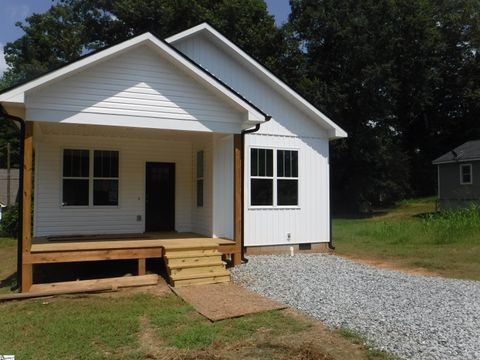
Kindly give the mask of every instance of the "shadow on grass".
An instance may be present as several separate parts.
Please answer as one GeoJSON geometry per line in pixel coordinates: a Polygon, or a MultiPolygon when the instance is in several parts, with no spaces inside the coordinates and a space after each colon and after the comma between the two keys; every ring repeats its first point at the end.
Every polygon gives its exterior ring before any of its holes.
{"type": "Polygon", "coordinates": [[[434,212],[429,212],[421,213],[413,215],[414,218],[424,219],[433,218],[431,217],[436,218],[441,216],[441,214],[442,213],[433,211],[434,212]]]}
{"type": "Polygon", "coordinates": [[[388,213],[388,210],[379,210],[370,212],[362,213],[340,213],[332,214],[332,219],[346,219],[350,220],[363,219],[369,219],[375,217],[384,215],[388,213]]]}
{"type": "Polygon", "coordinates": [[[7,289],[10,291],[13,291],[18,289],[17,282],[17,273],[15,272],[5,278],[0,280],[0,290],[7,289]]]}

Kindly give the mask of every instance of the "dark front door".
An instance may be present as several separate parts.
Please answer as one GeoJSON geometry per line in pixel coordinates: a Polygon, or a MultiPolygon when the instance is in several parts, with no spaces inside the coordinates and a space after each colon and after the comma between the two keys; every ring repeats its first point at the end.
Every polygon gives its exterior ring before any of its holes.
{"type": "Polygon", "coordinates": [[[160,163],[146,162],[146,213],[145,217],[146,223],[146,231],[173,231],[175,223],[175,163],[160,163]]]}

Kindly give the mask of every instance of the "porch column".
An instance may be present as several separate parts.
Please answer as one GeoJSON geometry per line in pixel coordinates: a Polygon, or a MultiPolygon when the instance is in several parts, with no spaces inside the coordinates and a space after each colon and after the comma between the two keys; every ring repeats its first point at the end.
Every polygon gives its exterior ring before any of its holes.
{"type": "Polygon", "coordinates": [[[242,212],[243,184],[242,178],[243,174],[242,169],[243,166],[242,161],[243,155],[242,138],[242,134],[235,134],[234,137],[234,208],[234,237],[236,250],[232,257],[232,261],[234,266],[241,264],[241,253],[243,229],[242,226],[242,212]]]}
{"type": "MultiPolygon", "coordinates": [[[[32,169],[33,147],[33,122],[27,121],[25,125],[24,152],[23,161],[23,188],[22,201],[23,205],[22,220],[22,245],[23,259],[30,254],[31,246],[31,234],[32,230],[31,221],[32,197],[32,169]]],[[[32,264],[26,264],[22,260],[22,269],[21,292],[28,292],[32,284],[32,264]]]]}

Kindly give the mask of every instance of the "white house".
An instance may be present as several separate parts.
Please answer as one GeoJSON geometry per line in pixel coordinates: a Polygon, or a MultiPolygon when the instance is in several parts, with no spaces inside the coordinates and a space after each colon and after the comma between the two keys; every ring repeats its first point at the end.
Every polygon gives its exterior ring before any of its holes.
{"type": "MultiPolygon", "coordinates": [[[[247,253],[283,250],[287,247],[323,249],[329,240],[329,141],[347,136],[341,128],[211,26],[204,23],[164,40],[146,33],[92,54],[26,83],[0,93],[0,103],[6,115],[18,116],[26,122],[23,192],[24,210],[29,208],[31,200],[29,185],[31,144],[34,150],[34,194],[33,225],[25,213],[23,217],[23,249],[28,260],[33,245],[66,235],[88,240],[88,235],[138,234],[163,231],[198,234],[211,238],[233,239],[238,249],[242,240],[247,253]]],[[[32,261],[24,264],[23,271],[29,273],[32,261]]]]}

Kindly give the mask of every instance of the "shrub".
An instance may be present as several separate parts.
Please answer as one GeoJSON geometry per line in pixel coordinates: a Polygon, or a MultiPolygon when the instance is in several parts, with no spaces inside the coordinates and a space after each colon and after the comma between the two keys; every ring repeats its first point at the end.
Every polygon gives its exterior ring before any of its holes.
{"type": "Polygon", "coordinates": [[[458,239],[467,237],[473,233],[480,231],[480,206],[473,204],[470,207],[462,209],[451,210],[429,215],[424,219],[424,226],[426,231],[434,234],[434,241],[437,243],[442,244],[454,242],[458,239]]]}
{"type": "Polygon", "coordinates": [[[0,232],[2,236],[16,237],[18,232],[18,223],[19,219],[18,214],[18,206],[14,205],[15,206],[10,206],[3,209],[2,213],[2,217],[0,221],[0,232]]]}

